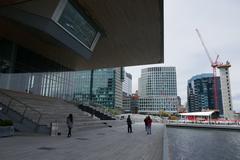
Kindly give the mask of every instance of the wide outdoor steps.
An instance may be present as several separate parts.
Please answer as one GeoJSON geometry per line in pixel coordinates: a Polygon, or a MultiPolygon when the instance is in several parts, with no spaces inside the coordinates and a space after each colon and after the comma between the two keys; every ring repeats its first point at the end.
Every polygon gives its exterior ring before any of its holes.
{"type": "MultiPolygon", "coordinates": [[[[44,125],[46,125],[50,127],[52,122],[57,122],[59,127],[59,131],[63,134],[67,132],[66,118],[70,113],[73,114],[74,124],[73,131],[76,130],[80,130],[84,128],[90,128],[103,127],[107,126],[105,122],[93,117],[92,117],[86,112],[81,111],[78,107],[73,104],[68,103],[60,99],[53,98],[35,95],[30,94],[26,93],[12,91],[8,90],[0,89],[0,92],[2,92],[16,99],[30,107],[34,109],[35,110],[28,109],[26,113],[25,114],[27,118],[31,119],[36,122],[40,116],[38,112],[40,112],[42,116],[41,117],[39,124],[44,125]]],[[[22,104],[15,101],[12,101],[11,106],[12,109],[22,114],[25,110],[25,106],[22,104]]],[[[5,97],[0,94],[0,101],[6,101],[5,102],[10,100],[5,96],[5,97]]]]}

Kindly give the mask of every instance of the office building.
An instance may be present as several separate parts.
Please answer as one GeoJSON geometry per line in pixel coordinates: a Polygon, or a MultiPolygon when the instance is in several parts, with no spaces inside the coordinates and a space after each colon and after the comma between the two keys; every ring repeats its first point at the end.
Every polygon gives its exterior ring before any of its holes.
{"type": "Polygon", "coordinates": [[[139,97],[137,92],[129,96],[123,96],[123,111],[126,113],[136,113],[134,114],[138,113],[139,105],[139,97]]]}
{"type": "Polygon", "coordinates": [[[91,102],[99,104],[105,107],[115,108],[114,107],[122,108],[122,81],[121,77],[122,73],[122,69],[120,68],[106,68],[104,69],[100,69],[85,71],[77,71],[75,77],[75,86],[76,90],[74,93],[74,100],[85,103],[86,102],[91,102]]]}
{"type": "Polygon", "coordinates": [[[131,107],[131,113],[136,113],[134,114],[138,113],[139,107],[139,98],[138,91],[136,91],[133,95],[132,93],[131,101],[131,105],[130,103],[131,107]]]}
{"type": "Polygon", "coordinates": [[[127,96],[132,95],[132,75],[129,73],[125,72],[124,75],[124,80],[122,85],[123,89],[122,87],[123,93],[123,94],[127,96]]]}
{"type": "Polygon", "coordinates": [[[129,113],[131,112],[131,107],[132,91],[132,75],[130,73],[124,72],[124,79],[122,85],[123,103],[122,101],[123,105],[123,108],[124,112],[129,113]]]}
{"type": "Polygon", "coordinates": [[[104,106],[113,108],[114,107],[122,108],[122,80],[121,78],[122,70],[121,68],[117,68],[111,69],[113,68],[109,69],[98,69],[93,71],[92,85],[91,98],[93,102],[100,104],[104,106]]]}
{"type": "Polygon", "coordinates": [[[163,110],[163,111],[175,113],[177,111],[176,109],[179,102],[177,96],[176,72],[176,67],[150,67],[152,68],[148,68],[142,69],[141,73],[141,77],[139,79],[139,112],[146,113],[159,113],[159,111],[163,110]]]}

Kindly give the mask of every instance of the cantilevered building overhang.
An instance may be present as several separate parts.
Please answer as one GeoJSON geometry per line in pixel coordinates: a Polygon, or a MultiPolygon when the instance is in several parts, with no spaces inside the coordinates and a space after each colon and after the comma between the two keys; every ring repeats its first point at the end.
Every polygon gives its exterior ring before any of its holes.
{"type": "Polygon", "coordinates": [[[159,63],[164,62],[163,31],[163,0],[6,0],[0,2],[0,37],[13,41],[22,46],[31,50],[68,68],[76,70],[110,67],[137,65],[159,63]]]}

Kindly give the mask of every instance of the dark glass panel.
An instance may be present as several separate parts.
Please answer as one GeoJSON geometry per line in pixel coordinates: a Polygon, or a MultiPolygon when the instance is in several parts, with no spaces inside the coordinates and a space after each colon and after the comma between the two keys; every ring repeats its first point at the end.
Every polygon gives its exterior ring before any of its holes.
{"type": "Polygon", "coordinates": [[[89,48],[91,48],[93,42],[97,34],[97,32],[94,27],[92,27],[82,15],[69,3],[67,3],[61,16],[58,22],[63,27],[68,31],[80,41],[84,44],[89,48]]]}

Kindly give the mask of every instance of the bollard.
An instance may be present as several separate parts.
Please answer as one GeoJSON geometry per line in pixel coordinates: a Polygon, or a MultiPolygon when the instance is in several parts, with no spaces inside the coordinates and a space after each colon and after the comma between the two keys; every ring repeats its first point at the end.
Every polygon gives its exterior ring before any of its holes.
{"type": "Polygon", "coordinates": [[[59,131],[58,127],[58,123],[56,122],[51,122],[51,134],[49,135],[54,136],[58,135],[58,129],[59,131]]]}

